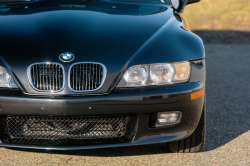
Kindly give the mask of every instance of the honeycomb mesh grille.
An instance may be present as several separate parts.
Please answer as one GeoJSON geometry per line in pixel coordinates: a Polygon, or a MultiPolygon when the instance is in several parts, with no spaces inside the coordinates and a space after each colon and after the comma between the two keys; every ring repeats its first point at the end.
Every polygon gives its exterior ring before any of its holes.
{"type": "Polygon", "coordinates": [[[72,90],[77,91],[82,91],[95,90],[99,88],[103,82],[104,80],[105,68],[103,65],[94,63],[77,63],[79,64],[75,64],[71,67],[70,74],[70,86],[72,90]]]}
{"type": "Polygon", "coordinates": [[[131,140],[134,133],[134,126],[135,121],[132,120],[135,118],[128,116],[116,116],[94,117],[55,117],[33,116],[9,116],[1,119],[1,123],[3,139],[2,137],[1,140],[6,143],[22,144],[37,145],[55,145],[59,146],[72,145],[83,145],[102,144],[117,143],[126,142],[131,140]]]}
{"type": "Polygon", "coordinates": [[[63,88],[64,80],[64,73],[63,69],[61,65],[56,63],[37,63],[39,64],[34,64],[29,67],[29,76],[31,84],[35,89],[43,91],[49,91],[53,90],[54,91],[58,91],[62,89],[63,88]]]}

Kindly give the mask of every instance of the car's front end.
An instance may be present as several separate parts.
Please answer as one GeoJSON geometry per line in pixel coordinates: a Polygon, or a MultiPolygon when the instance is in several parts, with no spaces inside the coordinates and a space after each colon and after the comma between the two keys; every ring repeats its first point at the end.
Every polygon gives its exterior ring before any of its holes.
{"type": "Polygon", "coordinates": [[[201,117],[205,98],[205,59],[204,47],[201,39],[190,31],[183,15],[178,13],[167,3],[163,4],[105,1],[62,1],[48,1],[9,3],[0,4],[4,10],[0,14],[0,108],[0,146],[67,150],[136,145],[177,141],[187,138],[196,130],[201,117]]]}

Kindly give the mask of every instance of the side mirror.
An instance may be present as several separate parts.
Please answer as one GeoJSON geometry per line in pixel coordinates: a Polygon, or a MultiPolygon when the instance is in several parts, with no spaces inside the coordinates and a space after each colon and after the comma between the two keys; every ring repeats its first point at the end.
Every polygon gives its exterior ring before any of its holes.
{"type": "Polygon", "coordinates": [[[178,13],[182,13],[186,5],[198,2],[201,0],[178,0],[180,4],[179,8],[176,10],[178,13]]]}
{"type": "Polygon", "coordinates": [[[201,1],[199,0],[188,0],[187,2],[187,6],[189,4],[195,3],[201,1]]]}

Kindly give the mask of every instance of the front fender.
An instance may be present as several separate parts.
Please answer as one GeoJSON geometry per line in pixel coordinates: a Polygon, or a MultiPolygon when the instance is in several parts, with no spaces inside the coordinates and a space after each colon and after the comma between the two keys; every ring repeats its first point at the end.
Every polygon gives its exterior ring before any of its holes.
{"type": "Polygon", "coordinates": [[[186,30],[185,26],[186,23],[182,15],[181,18],[178,14],[174,14],[165,25],[160,28],[156,33],[145,42],[131,58],[129,62],[128,67],[135,65],[142,64],[159,63],[184,61],[197,59],[204,58],[205,54],[204,53],[204,47],[202,39],[190,31],[186,30]]]}

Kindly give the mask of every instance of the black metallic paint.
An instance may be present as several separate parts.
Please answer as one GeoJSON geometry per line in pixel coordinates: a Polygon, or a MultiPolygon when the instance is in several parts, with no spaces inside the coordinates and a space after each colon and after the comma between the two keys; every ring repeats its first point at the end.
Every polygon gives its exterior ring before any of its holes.
{"type": "MultiPolygon", "coordinates": [[[[204,52],[203,44],[200,38],[191,32],[187,31],[183,29],[183,22],[175,18],[173,9],[168,5],[152,5],[140,3],[135,4],[100,1],[99,3],[75,1],[75,6],[82,5],[86,7],[71,7],[73,3],[68,3],[61,1],[43,1],[39,2],[27,3],[19,7],[13,8],[6,12],[0,14],[0,53],[1,59],[8,61],[2,65],[15,73],[15,81],[19,83],[20,88],[26,93],[33,94],[44,94],[34,90],[28,82],[27,69],[30,64],[38,62],[57,62],[63,64],[65,70],[65,74],[68,75],[68,70],[71,64],[75,62],[99,62],[104,64],[107,68],[107,78],[103,86],[98,91],[83,93],[88,94],[94,93],[97,94],[108,93],[112,90],[111,85],[116,83],[127,68],[133,65],[155,63],[172,62],[190,60],[203,58],[204,52]],[[75,56],[75,60],[69,63],[61,62],[58,57],[62,52],[72,52],[75,56]],[[116,6],[116,8],[111,7],[116,6]]],[[[64,90],[56,94],[62,95],[69,94],[80,94],[70,91],[66,85],[64,90]]]]}
{"type": "Polygon", "coordinates": [[[7,90],[0,89],[0,115],[33,115],[64,116],[130,114],[136,115],[139,119],[135,138],[129,143],[119,144],[73,147],[55,147],[29,146],[5,144],[0,141],[0,146],[13,147],[39,148],[69,150],[146,144],[172,141],[182,139],[188,136],[195,130],[200,118],[204,100],[204,96],[195,100],[190,99],[190,94],[205,88],[205,60],[204,47],[201,39],[187,29],[180,17],[169,5],[146,4],[140,3],[127,3],[107,1],[102,1],[98,3],[88,2],[80,2],[68,3],[61,1],[43,1],[39,2],[25,3],[0,14],[0,65],[8,70],[21,90],[7,90]],[[102,88],[94,92],[76,93],[69,90],[67,80],[64,90],[54,95],[41,93],[34,90],[29,83],[27,76],[27,68],[30,64],[38,62],[57,62],[63,65],[67,77],[70,65],[76,62],[87,62],[87,61],[104,63],[107,68],[107,77],[102,88]],[[133,65],[183,61],[192,60],[190,81],[186,83],[166,86],[158,86],[135,88],[115,88],[126,69],[133,65]],[[163,128],[152,128],[149,123],[152,114],[168,111],[182,111],[183,117],[180,124],[176,126],[163,128]],[[75,60],[68,63],[61,62],[58,57],[62,52],[72,52],[75,56],[75,60]]]}

